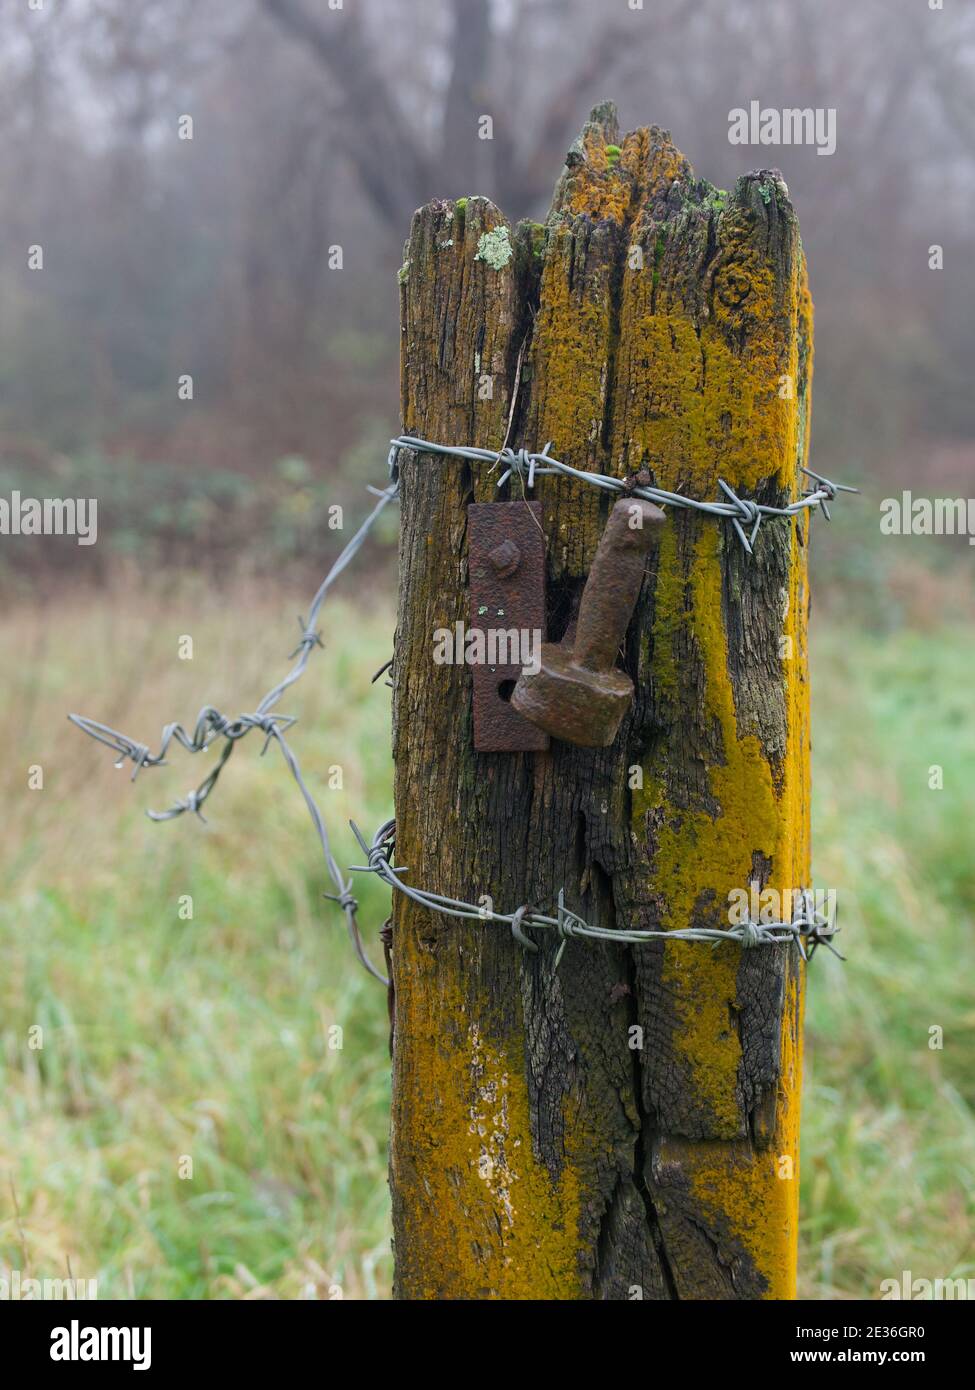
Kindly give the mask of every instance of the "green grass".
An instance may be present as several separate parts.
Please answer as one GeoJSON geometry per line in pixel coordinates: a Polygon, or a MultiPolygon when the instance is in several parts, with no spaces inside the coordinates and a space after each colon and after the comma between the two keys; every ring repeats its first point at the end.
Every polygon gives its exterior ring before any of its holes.
{"type": "MultiPolygon", "coordinates": [[[[189,722],[208,699],[229,712],[252,707],[280,672],[296,629],[294,598],[250,589],[229,598],[191,589],[168,599],[115,595],[113,604],[63,604],[5,620],[2,665],[14,678],[5,790],[2,1016],[3,1020],[0,1263],[42,1276],[98,1277],[100,1297],[313,1296],[376,1296],[388,1292],[390,1268],[384,1147],[390,1085],[384,990],[353,962],[339,910],[320,898],[328,885],[306,810],[276,749],[261,760],[259,734],[237,748],[206,810],[208,826],[190,819],[154,826],[142,810],[168,804],[203,776],[205,758],[174,754],[173,768],[142,773],[136,783],[64,720],[69,708],[108,722],[156,745],[162,724],[175,716],[189,722]],[[194,636],[194,661],[175,659],[180,634],[194,636]],[[44,767],[44,789],[27,790],[27,768],[44,767]],[[28,1049],[29,1028],[43,1026],[43,1049],[28,1049]],[[179,919],[179,899],[192,895],[193,920],[179,919]],[[177,1176],[183,1155],[193,1158],[193,1180],[177,1176]],[[341,1051],[328,1046],[334,1024],[343,1029],[341,1051]]],[[[391,625],[384,614],[363,617],[338,607],[327,614],[329,645],[282,707],[301,717],[292,741],[328,818],[340,863],[361,859],[346,823],[353,813],[369,833],[390,812],[387,687],[369,680],[391,651],[391,625]],[[344,790],[328,790],[327,768],[343,768],[344,790]]],[[[369,951],[389,908],[372,880],[357,886],[369,951]]]]}
{"type": "MultiPolygon", "coordinates": [[[[238,747],[206,811],[209,821],[152,825],[141,813],[184,794],[205,762],[175,752],[172,768],[143,773],[136,783],[64,721],[68,709],[92,715],[153,744],[167,719],[191,720],[205,701],[234,712],[252,707],[284,663],[297,609],[292,592],[188,586],[162,592],[125,591],[6,611],[0,626],[9,743],[0,776],[4,797],[0,1087],[0,1278],[15,1267],[39,1277],[96,1277],[103,1297],[387,1297],[391,1272],[385,1156],[389,1079],[384,991],[354,964],[337,910],[319,896],[327,886],[304,807],[275,749],[262,762],[258,735],[238,747]],[[194,661],[176,660],[180,635],[194,636],[194,661]],[[44,790],[28,791],[28,766],[43,765],[44,790]],[[192,894],[193,920],[179,919],[179,899],[192,894]],[[332,1026],[343,1029],[342,1050],[328,1047],[332,1026]],[[178,1176],[183,1156],[193,1159],[193,1179],[178,1176]],[[43,1049],[27,1046],[35,1026],[43,1028],[43,1049]]],[[[975,1006],[972,1001],[975,899],[970,838],[975,798],[974,647],[968,627],[868,631],[828,618],[815,640],[814,804],[817,886],[838,890],[846,966],[821,951],[810,972],[804,1117],[801,1291],[809,1297],[876,1297],[883,1277],[972,1275],[975,1174],[975,1006]],[[928,768],[943,765],[945,790],[928,790],[928,768]],[[944,1028],[944,1050],[928,1048],[930,1027],[944,1028]]],[[[327,814],[340,863],[357,862],[348,816],[370,830],[391,811],[387,688],[368,679],[391,652],[391,616],[336,605],[324,612],[326,648],[281,707],[301,717],[291,741],[327,814]],[[327,768],[341,763],[345,789],[328,790],[327,768]]],[[[389,909],[380,884],[357,885],[368,947],[389,909]]]]}
{"type": "Polygon", "coordinates": [[[811,970],[807,1009],[807,1070],[803,1109],[801,1289],[811,1297],[878,1297],[880,1281],[910,1269],[916,1277],[975,1277],[975,1011],[971,983],[975,969],[975,863],[971,847],[975,816],[975,722],[972,717],[975,652],[970,627],[945,627],[875,636],[854,628],[833,628],[815,644],[813,772],[815,882],[837,890],[845,965],[820,952],[811,970]],[[929,768],[943,767],[944,790],[929,788],[929,768]],[[931,1028],[943,1029],[943,1049],[929,1047],[931,1028]]]}

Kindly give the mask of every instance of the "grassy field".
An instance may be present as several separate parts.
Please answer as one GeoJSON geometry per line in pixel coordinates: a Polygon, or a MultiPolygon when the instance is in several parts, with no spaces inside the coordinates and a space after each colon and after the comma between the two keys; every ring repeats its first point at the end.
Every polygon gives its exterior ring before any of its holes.
{"type": "MultiPolygon", "coordinates": [[[[136,784],[64,720],[75,709],[153,743],[168,719],[191,720],[204,702],[233,713],[252,706],[282,670],[299,605],[292,594],[245,585],[219,594],[199,582],[151,594],[125,585],[109,598],[68,597],[41,609],[19,604],[0,620],[7,723],[0,921],[0,1278],[14,1267],[38,1277],[98,1278],[100,1297],[387,1297],[391,1276],[385,1150],[389,1082],[384,991],[353,963],[337,909],[320,899],[326,884],[305,810],[275,749],[262,762],[258,735],[237,749],[207,809],[208,823],[150,824],[143,809],[167,805],[197,781],[206,756],[142,775],[136,784]],[[181,635],[193,635],[194,660],[177,659],[181,635]],[[28,789],[28,768],[42,765],[43,789],[28,789]],[[193,920],[179,916],[183,896],[192,895],[193,920]],[[342,1028],[342,1050],[328,1046],[335,1024],[342,1028]],[[194,1180],[178,1175],[189,1156],[194,1180]]],[[[801,1291],[811,1298],[877,1297],[883,1277],[975,1275],[975,1000],[975,878],[971,846],[975,804],[975,647],[969,626],[907,623],[894,631],[868,630],[833,612],[815,626],[815,885],[838,890],[846,966],[821,951],[813,967],[807,1014],[801,1291]],[[944,767],[944,790],[929,790],[929,768],[944,767]],[[930,1028],[943,1028],[943,1050],[929,1047],[930,1028]]],[[[324,613],[327,648],[282,707],[301,718],[292,740],[333,828],[339,862],[357,862],[348,816],[370,831],[391,811],[387,687],[368,678],[390,654],[392,619],[381,605],[368,614],[337,605],[324,613]],[[329,791],[324,771],[341,764],[345,787],[329,791]]],[[[370,947],[388,909],[382,886],[368,879],[357,886],[370,947]]]]}

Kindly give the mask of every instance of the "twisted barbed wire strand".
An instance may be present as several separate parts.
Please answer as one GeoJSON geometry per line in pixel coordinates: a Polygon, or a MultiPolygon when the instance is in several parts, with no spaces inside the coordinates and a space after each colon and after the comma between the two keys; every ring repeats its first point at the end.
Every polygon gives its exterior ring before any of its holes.
{"type": "Polygon", "coordinates": [[[524,932],[524,927],[555,930],[561,940],[554,964],[557,968],[567,941],[575,937],[636,945],[655,940],[709,942],[714,946],[736,941],[745,949],[794,942],[804,960],[810,959],[820,944],[839,956],[830,940],[840,931],[834,919],[816,910],[812,890],[804,889],[799,894],[802,906],[791,922],[763,923],[749,920],[724,929],[700,927],[665,930],[594,927],[564,905],[564,889],[558,895],[558,915],[554,918],[523,905],[510,914],[416,887],[404,882],[402,876],[410,871],[408,866],[392,865],[395,848],[395,819],[384,821],[368,844],[354,821],[349,823],[368,863],[350,866],[350,872],[374,873],[394,889],[424,908],[447,916],[493,922],[510,927],[515,941],[534,954],[539,948],[524,932]],[[808,956],[803,940],[809,943],[808,956]]]}
{"type": "Polygon", "coordinates": [[[649,485],[635,484],[630,480],[578,469],[549,455],[551,441],[539,452],[506,447],[499,451],[463,446],[442,445],[404,434],[391,441],[391,454],[401,449],[462,458],[470,462],[505,465],[497,484],[499,488],[514,474],[529,489],[533,488],[535,477],[545,475],[564,475],[609,492],[638,497],[655,503],[694,510],[730,520],[743,547],[750,556],[760,527],[765,517],[791,517],[809,508],[820,507],[827,520],[831,519],[828,505],[841,492],[857,493],[859,489],[835,483],[805,467],[801,471],[818,484],[786,507],[776,507],[739,497],[723,479],[718,482],[728,501],[708,502],[649,485]],[[744,526],[752,528],[747,535],[744,526]]]}

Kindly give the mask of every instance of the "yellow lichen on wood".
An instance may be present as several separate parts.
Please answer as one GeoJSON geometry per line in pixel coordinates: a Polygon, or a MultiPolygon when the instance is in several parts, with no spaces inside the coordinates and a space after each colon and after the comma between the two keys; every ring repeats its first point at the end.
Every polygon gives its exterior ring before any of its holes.
{"type": "Polygon", "coordinates": [[[799,1167],[799,1127],[802,1071],[801,1062],[802,999],[801,976],[799,972],[789,975],[783,1016],[782,1067],[776,1105],[776,1128],[769,1145],[758,1152],[744,1140],[701,1143],[684,1140],[664,1140],[658,1160],[663,1169],[671,1169],[690,1190],[695,1206],[710,1228],[727,1236],[743,1248],[765,1280],[764,1298],[775,1300],[795,1299],[798,1237],[799,1167]]]}
{"type": "MultiPolygon", "coordinates": [[[[757,1151],[742,1139],[737,1086],[742,1049],[732,1022],[740,948],[734,945],[710,952],[690,943],[673,943],[666,953],[662,990],[671,999],[675,1021],[673,1043],[699,1104],[707,1108],[710,1132],[706,1143],[665,1140],[661,1162],[676,1165],[709,1223],[746,1250],[765,1279],[767,1298],[794,1298],[798,1187],[798,1123],[801,1068],[796,980],[790,979],[782,1022],[782,1069],[777,1098],[775,1127],[768,1147],[757,1151]]],[[[806,880],[801,861],[805,842],[805,802],[794,795],[791,777],[780,794],[756,737],[737,735],[722,627],[713,529],[705,529],[697,551],[702,562],[693,575],[693,626],[705,663],[708,712],[721,726],[725,760],[711,768],[711,787],[721,815],[686,811],[664,823],[653,864],[653,886],[668,904],[663,924],[672,930],[702,923],[701,903],[714,903],[716,925],[725,925],[730,892],[748,885],[756,851],[774,866],[767,886],[785,893],[806,880]]],[[[656,804],[634,800],[635,823],[642,824],[648,811],[665,809],[659,768],[649,767],[647,783],[656,804]]]]}
{"type": "Polygon", "coordinates": [[[423,1196],[410,1207],[400,1228],[399,1276],[415,1299],[571,1299],[579,1296],[578,1241],[579,1194],[576,1167],[569,1161],[556,1181],[533,1154],[524,1057],[517,1032],[503,1038],[488,1010],[473,1018],[470,1002],[459,990],[453,996],[423,988],[419,978],[408,991],[404,978],[400,1026],[403,1050],[399,1083],[404,1095],[396,1122],[409,1130],[394,1147],[392,1181],[423,1196]]]}
{"type": "MultiPolygon", "coordinates": [[[[656,565],[652,631],[646,663],[663,719],[678,718],[693,693],[703,766],[688,786],[669,738],[660,738],[643,766],[643,789],[632,792],[632,825],[638,842],[650,836],[649,883],[663,928],[728,924],[731,893],[747,890],[759,864],[767,869],[761,887],[778,891],[783,910],[791,914],[794,891],[809,886],[808,683],[806,669],[807,578],[805,537],[809,519],[766,523],[788,529],[775,543],[791,543],[782,591],[764,595],[780,624],[780,686],[763,691],[761,710],[781,710],[781,737],[773,737],[733,680],[727,606],[740,601],[737,540],[715,520],[681,515],[663,539],[656,565]]],[[[656,484],[707,500],[719,498],[719,477],[745,497],[772,485],[787,500],[798,496],[807,438],[811,310],[801,253],[790,242],[791,209],[774,207],[785,228],[783,259],[773,264],[754,211],[742,190],[726,212],[715,212],[703,257],[705,285],[683,270],[697,245],[694,206],[665,222],[646,218],[636,236],[655,272],[629,269],[624,273],[615,413],[611,432],[614,464],[619,471],[649,468],[656,484]]],[[[686,1105],[688,1133],[662,1133],[654,1157],[662,1209],[668,1205],[668,1183],[691,1193],[691,1205],[731,1264],[741,1256],[749,1260],[764,1298],[794,1297],[798,1184],[798,1128],[801,1073],[801,966],[786,970],[772,1125],[742,1112],[742,1045],[738,1033],[740,947],[701,950],[699,945],[674,942],[665,951],[659,990],[673,1015],[668,1030],[669,1062],[693,1099],[686,1105]]]]}
{"type": "MultiPolygon", "coordinates": [[[[721,612],[720,571],[717,562],[719,539],[715,526],[702,523],[690,579],[691,610],[679,609],[681,625],[689,623],[704,665],[705,715],[720,727],[724,758],[710,769],[710,788],[721,815],[683,808],[663,821],[652,866],[654,889],[666,902],[665,929],[685,929],[699,923],[703,903],[713,906],[716,925],[726,925],[730,893],[748,883],[756,850],[779,864],[781,814],[770,769],[755,736],[738,736],[721,612]]],[[[666,956],[665,990],[672,993],[675,1009],[674,1045],[683,1056],[694,1089],[712,1116],[713,1138],[736,1138],[740,1132],[740,1115],[735,1093],[741,1049],[729,1017],[736,998],[736,976],[740,947],[702,951],[697,943],[673,943],[666,956]]],[[[658,622],[654,631],[655,672],[664,684],[675,685],[677,656],[665,636],[675,617],[674,609],[661,600],[675,589],[673,571],[679,563],[671,533],[665,539],[658,568],[658,622]]],[[[664,767],[650,763],[646,783],[659,789],[660,806],[650,806],[639,796],[634,799],[634,822],[643,826],[648,812],[666,811],[664,767]]]]}
{"type": "MultiPolygon", "coordinates": [[[[395,906],[396,1046],[392,1157],[398,1293],[405,1297],[538,1298],[625,1297],[635,1284],[653,1298],[794,1296],[803,974],[790,947],[765,956],[731,944],[619,948],[572,940],[556,973],[552,939],[530,956],[498,925],[451,921],[402,900],[395,906]],[[653,1040],[631,1052],[634,1023],[653,1040]]],[[[564,887],[567,905],[598,925],[727,926],[730,895],[756,878],[781,894],[809,886],[806,518],[766,522],[748,561],[727,521],[672,509],[638,609],[626,659],[638,692],[617,748],[598,753],[555,745],[547,755],[476,755],[470,745],[469,675],[430,667],[424,648],[432,628],[466,618],[466,502],[495,495],[489,472],[427,459],[403,462],[403,584],[395,675],[397,854],[422,886],[508,911],[526,901],[550,912],[564,887]]],[[[545,229],[506,260],[490,237],[507,224],[487,201],[470,199],[462,219],[446,204],[418,214],[404,285],[404,424],[442,442],[498,447],[506,434],[515,363],[530,329],[511,442],[552,452],[578,467],[624,474],[647,468],[656,484],[713,501],[721,476],[744,497],[795,498],[807,440],[811,316],[794,214],[773,174],[748,175],[728,197],[698,182],[668,136],[653,128],[618,139],[612,112],[600,107],[572,152],[545,229]],[[475,388],[485,365],[501,387],[484,402],[475,388]]],[[[539,478],[550,572],[565,606],[581,587],[601,532],[606,498],[575,481],[539,478]]]]}
{"type": "Polygon", "coordinates": [[[605,124],[590,121],[582,135],[580,158],[570,164],[563,181],[558,202],[560,209],[573,215],[585,215],[596,221],[608,219],[622,226],[641,210],[648,192],[664,191],[671,183],[689,172],[686,160],[669,140],[654,142],[650,136],[662,134],[645,128],[627,134],[617,146],[613,130],[605,124]]]}
{"type": "MultiPolygon", "coordinates": [[[[682,487],[695,496],[717,501],[717,478],[732,479],[745,489],[771,478],[784,484],[795,481],[794,402],[781,396],[782,378],[797,375],[794,343],[763,343],[745,360],[734,350],[726,330],[729,311],[721,306],[718,292],[713,317],[701,324],[659,303],[651,310],[654,293],[644,270],[626,273],[620,337],[630,346],[620,372],[618,391],[628,396],[618,414],[622,426],[613,434],[616,458],[624,455],[632,468],[645,461],[655,469],[659,486],[673,489],[682,487]]],[[[766,321],[773,311],[771,272],[766,265],[749,267],[749,318],[755,323],[766,321]]]]}
{"type": "Polygon", "coordinates": [[[561,224],[550,231],[541,283],[540,301],[535,332],[537,340],[547,346],[544,354],[537,354],[531,389],[539,433],[562,442],[578,457],[591,458],[598,449],[606,405],[606,377],[600,366],[608,348],[611,330],[609,299],[612,265],[607,257],[590,254],[590,244],[577,245],[577,230],[570,224],[561,224]]]}

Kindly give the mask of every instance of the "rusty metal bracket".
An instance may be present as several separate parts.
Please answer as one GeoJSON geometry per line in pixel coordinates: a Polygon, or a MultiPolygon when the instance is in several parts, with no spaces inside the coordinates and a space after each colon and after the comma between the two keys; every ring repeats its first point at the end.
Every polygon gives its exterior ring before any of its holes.
{"type": "Polygon", "coordinates": [[[541,503],[522,501],[504,503],[474,503],[468,507],[470,622],[468,636],[474,639],[473,688],[474,748],[482,752],[542,751],[549,747],[549,735],[520,715],[509,701],[531,651],[537,661],[545,629],[545,549],[541,503]]]}

